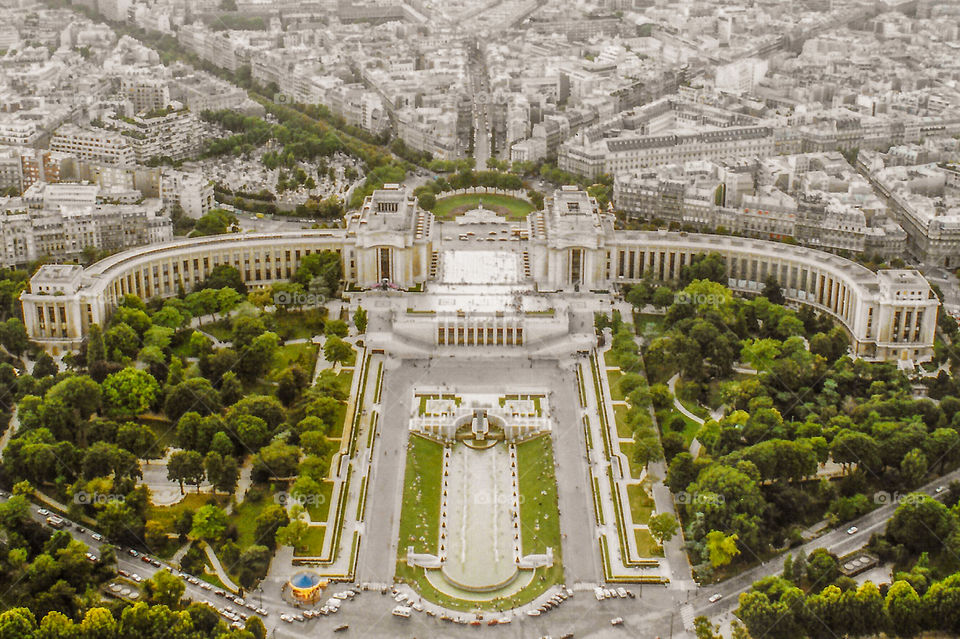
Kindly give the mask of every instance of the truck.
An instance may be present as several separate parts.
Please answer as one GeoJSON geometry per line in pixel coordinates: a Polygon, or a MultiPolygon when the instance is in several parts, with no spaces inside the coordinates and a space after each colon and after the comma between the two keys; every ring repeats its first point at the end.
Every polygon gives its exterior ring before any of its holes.
{"type": "Polygon", "coordinates": [[[53,528],[57,529],[61,529],[65,527],[65,522],[62,518],[55,515],[51,515],[46,518],[46,523],[53,528]]]}

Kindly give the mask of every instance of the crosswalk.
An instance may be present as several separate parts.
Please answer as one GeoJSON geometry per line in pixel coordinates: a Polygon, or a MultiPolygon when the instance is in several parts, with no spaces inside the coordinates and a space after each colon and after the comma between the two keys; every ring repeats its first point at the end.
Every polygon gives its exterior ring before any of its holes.
{"type": "Polygon", "coordinates": [[[695,611],[691,604],[684,604],[680,610],[680,614],[683,625],[686,630],[690,631],[694,630],[695,611]]]}

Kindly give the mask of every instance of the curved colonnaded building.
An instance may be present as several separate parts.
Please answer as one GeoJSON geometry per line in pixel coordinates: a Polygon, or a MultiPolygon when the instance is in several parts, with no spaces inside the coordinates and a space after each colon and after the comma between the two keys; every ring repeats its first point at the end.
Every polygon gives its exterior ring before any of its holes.
{"type": "MultiPolygon", "coordinates": [[[[612,216],[601,211],[594,199],[575,187],[563,187],[546,199],[544,210],[531,214],[504,252],[514,252],[523,265],[516,286],[540,298],[570,299],[550,292],[601,291],[647,278],[670,282],[697,255],[716,251],[726,259],[729,288],[746,293],[759,293],[767,276],[775,275],[789,301],[810,306],[836,317],[850,335],[853,355],[872,360],[926,361],[931,358],[939,302],[926,280],[915,270],[884,270],[876,273],[849,260],[822,251],[775,242],[727,236],[658,231],[615,231],[612,216]]],[[[388,185],[367,198],[360,210],[349,215],[345,229],[230,234],[175,241],[123,251],[85,268],[75,265],[45,265],[38,270],[21,298],[28,335],[53,354],[78,349],[91,323],[104,324],[124,294],[133,293],[145,299],[175,296],[179,290],[190,290],[222,263],[235,267],[249,287],[264,286],[290,279],[305,255],[326,250],[336,251],[342,258],[344,278],[360,289],[387,283],[404,289],[437,278],[442,256],[448,254],[433,215],[419,208],[411,194],[400,186],[388,185]]],[[[421,313],[419,320],[427,323],[431,346],[519,346],[532,343],[532,326],[526,331],[527,339],[495,339],[491,329],[454,329],[472,326],[469,312],[421,313]]],[[[534,313],[506,309],[488,312],[501,326],[509,314],[512,337],[534,313]]],[[[456,291],[455,283],[446,283],[445,289],[456,291]]]]}

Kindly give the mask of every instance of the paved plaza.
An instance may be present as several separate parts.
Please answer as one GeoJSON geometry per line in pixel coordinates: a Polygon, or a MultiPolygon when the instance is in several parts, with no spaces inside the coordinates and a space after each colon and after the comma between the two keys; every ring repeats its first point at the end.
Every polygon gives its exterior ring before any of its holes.
{"type": "Polygon", "coordinates": [[[358,580],[380,583],[391,583],[395,572],[406,446],[409,435],[408,422],[418,407],[411,405],[414,387],[465,389],[478,393],[503,394],[507,389],[533,383],[541,388],[550,389],[549,401],[554,419],[551,437],[555,456],[565,577],[568,584],[600,581],[602,571],[589,514],[593,512],[592,498],[584,468],[584,437],[576,404],[576,382],[571,361],[533,360],[523,357],[465,358],[440,357],[432,360],[387,360],[384,373],[378,441],[374,451],[365,534],[358,570],[358,580]]]}

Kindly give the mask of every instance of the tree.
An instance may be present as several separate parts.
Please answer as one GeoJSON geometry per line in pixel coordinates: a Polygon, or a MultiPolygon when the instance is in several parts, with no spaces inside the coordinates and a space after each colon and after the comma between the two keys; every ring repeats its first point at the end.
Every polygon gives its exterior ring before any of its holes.
{"type": "Polygon", "coordinates": [[[762,296],[767,298],[772,304],[781,305],[786,301],[777,278],[771,274],[764,281],[764,286],[761,292],[762,296]]]}
{"type": "MultiPolygon", "coordinates": [[[[224,457],[220,453],[210,450],[204,458],[203,464],[206,476],[213,486],[215,492],[220,488],[219,484],[226,481],[224,457]]],[[[236,480],[232,482],[235,487],[236,480]]]]}
{"type": "Polygon", "coordinates": [[[202,481],[204,477],[203,458],[199,452],[193,451],[177,451],[172,454],[169,459],[167,465],[167,479],[171,481],[178,481],[181,493],[184,494],[184,483],[196,484],[199,492],[199,485],[202,481]]]}
{"type": "Polygon", "coordinates": [[[960,436],[954,428],[937,428],[929,435],[924,443],[924,448],[927,459],[934,460],[934,464],[937,464],[939,474],[943,473],[947,465],[953,466],[960,458],[960,436]]]}
{"type": "Polygon", "coordinates": [[[36,618],[29,608],[23,607],[19,607],[7,610],[0,614],[0,639],[15,639],[34,638],[37,627],[36,618]]]}
{"type": "Polygon", "coordinates": [[[342,320],[335,319],[337,320],[330,320],[326,322],[324,331],[326,336],[329,337],[335,336],[341,338],[347,337],[349,330],[347,324],[342,320]]]}
{"type": "Polygon", "coordinates": [[[157,441],[157,437],[151,428],[143,424],[132,422],[126,422],[118,427],[116,438],[117,445],[129,451],[139,458],[148,456],[155,448],[157,441]]]}
{"type": "Polygon", "coordinates": [[[367,326],[367,314],[366,310],[358,306],[353,318],[354,324],[359,334],[364,334],[367,326]]]}
{"type": "Polygon", "coordinates": [[[884,605],[884,609],[890,621],[891,630],[901,637],[909,637],[914,635],[920,627],[923,611],[922,603],[919,596],[912,586],[905,581],[896,581],[889,587],[884,605]]]}
{"type": "Polygon", "coordinates": [[[134,358],[139,349],[141,342],[138,334],[133,328],[126,324],[121,322],[116,324],[106,331],[104,338],[105,345],[108,358],[114,361],[121,362],[125,357],[134,358]]]}
{"type": "Polygon", "coordinates": [[[916,487],[923,483],[923,481],[927,474],[928,468],[927,457],[918,449],[913,449],[904,456],[900,465],[900,472],[905,484],[909,487],[916,487]]]}
{"type": "Polygon", "coordinates": [[[300,455],[300,451],[298,447],[287,444],[279,440],[275,440],[263,448],[254,456],[252,474],[256,481],[260,481],[271,478],[277,478],[290,477],[296,474],[300,455]]]}
{"type": "Polygon", "coordinates": [[[241,383],[235,372],[231,371],[226,371],[221,377],[219,394],[220,404],[224,406],[229,406],[234,404],[240,400],[243,396],[243,388],[241,383]]]}
{"type": "Polygon", "coordinates": [[[957,519],[947,506],[923,493],[911,493],[904,498],[887,524],[886,532],[891,541],[904,545],[913,553],[938,550],[958,529],[957,519]]]}
{"type": "Polygon", "coordinates": [[[289,518],[286,509],[282,506],[278,504],[273,504],[263,509],[257,517],[255,521],[255,537],[271,547],[275,545],[275,537],[277,530],[289,523],[289,518]]]}
{"type": "Polygon", "coordinates": [[[351,346],[340,338],[335,336],[331,336],[326,339],[323,349],[325,359],[334,364],[348,361],[353,354],[353,350],[351,346]]]}
{"type": "Polygon", "coordinates": [[[668,512],[663,512],[655,515],[650,518],[648,524],[650,534],[656,539],[657,543],[661,545],[666,541],[670,541],[679,530],[679,525],[673,514],[668,512]]]}
{"type": "Polygon", "coordinates": [[[87,444],[87,423],[92,414],[100,408],[102,401],[100,386],[87,376],[73,376],[59,382],[48,391],[38,413],[43,421],[56,433],[56,414],[68,416],[69,430],[75,431],[68,435],[63,432],[61,439],[74,438],[81,447],[87,444]]]}
{"type": "Polygon", "coordinates": [[[196,290],[211,289],[220,290],[218,289],[229,288],[234,290],[241,295],[247,295],[247,288],[238,270],[232,266],[223,264],[214,267],[208,276],[197,286],[196,290]]]}
{"type": "Polygon", "coordinates": [[[285,419],[286,414],[282,405],[276,398],[265,395],[248,395],[231,407],[230,412],[230,418],[241,415],[248,415],[256,417],[264,421],[271,432],[280,426],[285,419]]]}
{"type": "Polygon", "coordinates": [[[86,359],[88,366],[93,362],[102,361],[107,358],[103,332],[99,324],[94,323],[90,325],[86,340],[86,359]]]}
{"type": "Polygon", "coordinates": [[[309,385],[310,379],[308,374],[299,365],[292,365],[281,374],[278,380],[277,392],[277,396],[284,405],[289,405],[294,402],[301,392],[309,385]]]}
{"type": "Polygon", "coordinates": [[[241,413],[232,413],[228,420],[228,423],[236,438],[239,442],[242,448],[250,452],[256,452],[268,442],[270,437],[270,432],[266,423],[263,419],[255,416],[241,413]]]}
{"type": "Polygon", "coordinates": [[[167,569],[163,569],[155,574],[143,584],[148,600],[154,604],[165,605],[172,609],[176,609],[180,607],[181,598],[185,590],[185,586],[183,582],[180,578],[175,576],[167,569]]]}
{"type": "Polygon", "coordinates": [[[736,543],[738,538],[738,534],[726,535],[722,531],[712,530],[705,537],[706,548],[709,554],[709,559],[712,566],[716,568],[729,564],[733,558],[741,553],[736,543]]]}
{"type": "Polygon", "coordinates": [[[688,452],[680,452],[671,461],[668,467],[666,483],[673,493],[679,493],[685,490],[696,478],[699,470],[695,465],[694,457],[688,452]]]}
{"type": "Polygon", "coordinates": [[[110,415],[116,417],[132,417],[147,412],[156,400],[160,392],[160,387],[155,378],[145,371],[129,367],[107,377],[102,385],[105,407],[110,415]]]}
{"type": "Polygon", "coordinates": [[[18,356],[26,350],[29,345],[29,340],[23,322],[18,318],[10,318],[0,325],[0,342],[13,355],[18,356]]]}
{"type": "Polygon", "coordinates": [[[279,338],[276,333],[268,331],[255,338],[250,345],[241,350],[237,371],[240,376],[248,381],[252,381],[267,371],[274,358],[279,345],[279,338]]]}
{"type": "Polygon", "coordinates": [[[208,504],[199,508],[194,515],[192,525],[191,536],[209,542],[215,541],[221,537],[226,530],[227,522],[227,516],[224,510],[216,505],[208,504]]]}
{"type": "Polygon", "coordinates": [[[428,191],[428,192],[421,193],[418,197],[418,205],[423,209],[427,211],[432,211],[435,206],[437,201],[436,196],[432,193],[428,191]]]}
{"type": "Polygon", "coordinates": [[[696,639],[722,639],[722,636],[714,633],[718,628],[714,626],[708,617],[702,615],[694,618],[694,627],[696,639]]]}
{"type": "Polygon", "coordinates": [[[822,588],[834,582],[840,574],[839,569],[839,563],[836,556],[823,548],[817,548],[808,557],[806,568],[806,578],[813,588],[822,588]]]}
{"type": "Polygon", "coordinates": [[[278,545],[287,546],[291,546],[298,550],[303,550],[303,542],[308,531],[309,527],[306,522],[298,518],[294,518],[286,525],[279,528],[276,532],[275,538],[278,545]]]}
{"type": "Polygon", "coordinates": [[[170,389],[164,403],[164,413],[173,421],[179,420],[182,415],[189,411],[194,411],[202,415],[207,415],[220,412],[220,404],[219,395],[208,380],[199,377],[185,380],[170,389]]]}

